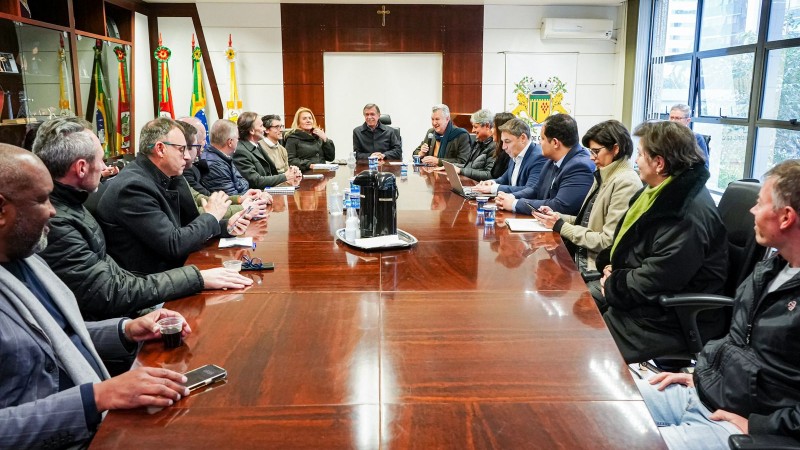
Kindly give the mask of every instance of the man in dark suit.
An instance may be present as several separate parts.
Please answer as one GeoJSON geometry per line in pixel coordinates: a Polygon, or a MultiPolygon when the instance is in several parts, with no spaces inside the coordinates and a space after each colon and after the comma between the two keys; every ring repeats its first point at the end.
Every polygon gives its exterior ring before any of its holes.
{"type": "Polygon", "coordinates": [[[402,160],[402,140],[393,128],[382,124],[380,121],[381,112],[377,104],[369,103],[363,109],[363,114],[366,122],[353,130],[353,150],[356,154],[357,160],[364,160],[370,157],[376,157],[380,159],[395,160],[402,160]]]}
{"type": "Polygon", "coordinates": [[[280,173],[275,164],[259,145],[259,141],[263,139],[266,131],[261,118],[254,112],[245,112],[239,116],[237,123],[239,135],[239,141],[232,158],[234,164],[251,188],[258,189],[275,186],[288,181],[292,183],[302,178],[300,171],[295,167],[290,167],[285,173],[280,173]]]}
{"type": "Polygon", "coordinates": [[[559,213],[573,215],[577,214],[593,182],[593,174],[595,167],[586,150],[580,145],[577,124],[571,116],[564,114],[556,114],[548,117],[544,122],[540,133],[542,153],[547,159],[534,190],[513,195],[501,195],[495,200],[499,208],[523,214],[532,214],[533,209],[546,206],[559,213]]]}
{"type": "Polygon", "coordinates": [[[483,181],[474,188],[477,192],[497,194],[505,193],[514,198],[514,196],[526,196],[531,195],[538,181],[541,170],[547,160],[542,154],[542,148],[532,142],[530,128],[525,122],[517,118],[507,122],[499,128],[503,149],[509,156],[511,160],[505,173],[497,179],[483,181]]]}
{"type": "MultiPolygon", "coordinates": [[[[35,253],[47,246],[48,222],[56,213],[48,198],[54,184],[45,166],[33,153],[5,144],[0,144],[0,362],[0,445],[4,448],[59,448],[86,446],[102,419],[102,412],[112,409],[127,409],[145,406],[168,406],[188,394],[183,375],[166,369],[150,367],[140,367],[111,379],[101,358],[130,356],[137,346],[137,342],[160,337],[156,321],[171,316],[182,317],[177,313],[162,309],[133,320],[122,318],[83,323],[76,300],[70,291],[35,253]]],[[[184,321],[184,334],[191,331],[184,321]]]]}

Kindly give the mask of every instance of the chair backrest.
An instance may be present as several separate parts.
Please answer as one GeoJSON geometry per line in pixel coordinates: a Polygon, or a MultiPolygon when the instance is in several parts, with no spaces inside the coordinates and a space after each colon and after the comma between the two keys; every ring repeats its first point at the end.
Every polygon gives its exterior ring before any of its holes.
{"type": "Polygon", "coordinates": [[[392,121],[390,115],[386,114],[381,114],[379,121],[382,124],[387,125],[391,125],[392,123],[392,121]]]}
{"type": "Polygon", "coordinates": [[[709,148],[709,145],[711,140],[711,136],[709,135],[700,134],[700,136],[702,136],[705,142],[707,148],[709,148]]]}
{"type": "Polygon", "coordinates": [[[729,249],[729,273],[725,288],[725,295],[733,296],[738,286],[752,271],[756,263],[765,257],[767,249],[756,242],[754,230],[754,216],[748,211],[756,204],[761,186],[756,180],[738,180],[730,183],[723,194],[718,206],[718,211],[728,233],[729,249]]]}

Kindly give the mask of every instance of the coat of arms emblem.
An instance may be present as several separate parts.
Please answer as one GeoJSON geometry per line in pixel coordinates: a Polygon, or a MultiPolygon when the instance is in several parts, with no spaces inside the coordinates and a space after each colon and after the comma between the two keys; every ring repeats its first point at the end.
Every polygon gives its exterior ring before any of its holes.
{"type": "Polygon", "coordinates": [[[517,103],[511,113],[532,126],[537,126],[554,113],[568,114],[569,112],[562,103],[564,95],[567,91],[563,82],[557,77],[551,77],[545,81],[536,81],[527,76],[515,84],[515,90],[517,103]]]}

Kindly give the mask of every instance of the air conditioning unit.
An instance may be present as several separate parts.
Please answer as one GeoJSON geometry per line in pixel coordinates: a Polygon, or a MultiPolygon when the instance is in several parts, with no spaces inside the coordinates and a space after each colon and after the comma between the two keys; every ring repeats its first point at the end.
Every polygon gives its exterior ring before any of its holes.
{"type": "Polygon", "coordinates": [[[607,40],[611,39],[613,31],[613,21],[605,19],[579,19],[557,18],[545,18],[542,20],[541,33],[541,39],[602,39],[607,40]]]}

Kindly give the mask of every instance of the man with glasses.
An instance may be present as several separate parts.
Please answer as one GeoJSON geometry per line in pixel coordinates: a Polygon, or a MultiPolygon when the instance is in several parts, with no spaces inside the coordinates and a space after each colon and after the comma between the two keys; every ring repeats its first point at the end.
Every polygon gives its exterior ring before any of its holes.
{"type": "Polygon", "coordinates": [[[356,154],[356,158],[360,160],[365,160],[371,157],[376,157],[380,159],[397,160],[402,160],[402,143],[400,138],[393,128],[387,126],[380,123],[380,109],[376,104],[368,103],[362,110],[365,119],[365,123],[353,130],[353,150],[356,154]]]}
{"type": "MultiPolygon", "coordinates": [[[[681,123],[688,127],[691,121],[691,110],[689,106],[685,104],[676,104],[672,106],[669,115],[669,121],[681,123]]],[[[709,168],[709,151],[704,135],[694,132],[695,137],[698,146],[704,158],[706,170],[709,168]]]]}
{"type": "MultiPolygon", "coordinates": [[[[265,140],[266,124],[255,112],[245,112],[239,116],[237,123],[239,135],[239,142],[233,157],[234,165],[252,188],[261,189],[278,185],[285,182],[295,183],[302,179],[302,175],[298,168],[290,167],[283,173],[279,172],[275,163],[264,149],[259,144],[265,140]]],[[[274,135],[276,128],[279,134],[281,126],[276,127],[271,126],[268,132],[274,135]]],[[[280,123],[271,119],[270,122],[280,123]]]]}
{"type": "Polygon", "coordinates": [[[462,165],[456,164],[456,172],[467,177],[477,181],[484,181],[492,178],[492,171],[495,161],[495,155],[496,144],[493,139],[494,129],[493,125],[494,115],[490,110],[482,109],[473,114],[470,118],[472,129],[475,139],[471,147],[471,152],[466,164],[462,165]]]}
{"type": "Polygon", "coordinates": [[[183,176],[189,184],[191,188],[203,195],[210,195],[210,192],[201,183],[202,176],[208,173],[208,167],[206,161],[200,158],[206,147],[205,143],[207,132],[205,127],[201,121],[197,118],[188,116],[177,119],[179,121],[193,126],[197,131],[196,143],[192,149],[193,157],[184,169],[183,176]]]}
{"type": "Polygon", "coordinates": [[[46,166],[54,181],[54,188],[49,197],[57,213],[49,222],[48,246],[39,254],[75,295],[82,315],[86,320],[100,320],[121,316],[135,316],[138,311],[171,300],[196,293],[202,289],[241,288],[252,284],[252,280],[221,268],[201,270],[192,265],[144,276],[134,274],[122,268],[107,254],[105,237],[98,223],[83,204],[90,194],[98,189],[103,166],[103,150],[89,123],[79,118],[59,118],[44,123],[39,128],[33,150],[46,166]]]}
{"type": "Polygon", "coordinates": [[[291,168],[297,173],[302,174],[297,166],[290,166],[288,163],[288,153],[286,148],[281,144],[285,127],[280,116],[276,114],[262,116],[262,122],[266,128],[266,133],[263,139],[258,143],[276,167],[278,173],[284,173],[291,168]]]}
{"type": "Polygon", "coordinates": [[[151,274],[182,266],[190,253],[201,249],[207,240],[218,235],[240,235],[246,231],[251,215],[238,212],[227,221],[222,220],[231,202],[223,192],[213,192],[203,204],[206,213],[198,213],[187,184],[180,176],[189,158],[185,137],[178,123],[169,118],[156,118],[142,127],[137,158],[122,171],[103,193],[98,204],[96,218],[101,225],[108,243],[108,253],[124,268],[136,274],[151,274]]]}

